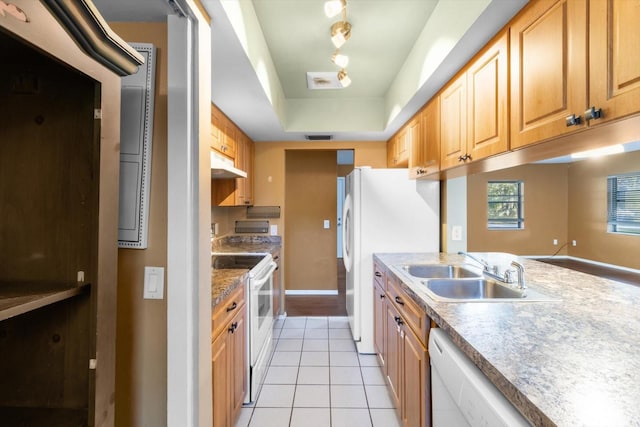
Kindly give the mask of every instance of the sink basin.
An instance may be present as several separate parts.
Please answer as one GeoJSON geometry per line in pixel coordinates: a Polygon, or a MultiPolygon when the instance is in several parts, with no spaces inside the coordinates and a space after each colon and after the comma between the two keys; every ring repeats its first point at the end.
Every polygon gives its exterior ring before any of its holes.
{"type": "Polygon", "coordinates": [[[429,290],[437,295],[445,298],[462,299],[478,299],[501,298],[522,298],[524,293],[520,290],[502,285],[495,281],[481,278],[476,279],[460,280],[452,279],[436,279],[426,281],[426,285],[429,290]]]}
{"type": "Polygon", "coordinates": [[[472,270],[460,266],[441,264],[410,264],[402,266],[402,269],[410,275],[415,277],[424,278],[477,278],[481,277],[481,274],[472,270]]]}
{"type": "Polygon", "coordinates": [[[545,301],[557,301],[557,299],[548,296],[531,289],[521,290],[490,279],[482,278],[443,278],[441,279],[431,279],[422,281],[431,297],[438,301],[461,302],[522,302],[545,301]]]}

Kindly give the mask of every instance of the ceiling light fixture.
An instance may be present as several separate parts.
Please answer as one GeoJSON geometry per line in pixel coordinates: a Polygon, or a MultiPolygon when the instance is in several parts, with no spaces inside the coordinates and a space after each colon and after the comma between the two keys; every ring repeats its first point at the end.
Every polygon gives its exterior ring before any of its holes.
{"type": "Polygon", "coordinates": [[[338,73],[338,79],[343,88],[347,87],[351,84],[351,80],[348,75],[346,70],[345,69],[341,69],[338,73]]]}
{"type": "Polygon", "coordinates": [[[346,68],[348,64],[349,60],[349,57],[345,55],[340,54],[339,51],[335,50],[337,51],[332,55],[332,62],[341,68],[346,68]]]}
{"type": "Polygon", "coordinates": [[[346,0],[333,0],[325,2],[324,10],[327,17],[331,18],[337,15],[341,12],[346,8],[346,0]]]}
{"type": "Polygon", "coordinates": [[[351,24],[346,21],[340,21],[335,23],[331,27],[331,40],[335,47],[339,48],[350,38],[351,32],[351,24]]]}

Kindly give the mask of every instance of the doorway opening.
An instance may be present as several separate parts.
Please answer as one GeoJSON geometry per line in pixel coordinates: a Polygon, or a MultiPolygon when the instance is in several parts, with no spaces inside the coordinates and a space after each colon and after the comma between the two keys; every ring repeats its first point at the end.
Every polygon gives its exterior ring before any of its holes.
{"type": "Polygon", "coordinates": [[[346,316],[345,291],[345,283],[346,275],[341,254],[342,203],[344,199],[344,178],[353,168],[353,150],[286,150],[285,155],[285,256],[286,261],[285,272],[286,278],[285,305],[288,316],[346,316]]]}

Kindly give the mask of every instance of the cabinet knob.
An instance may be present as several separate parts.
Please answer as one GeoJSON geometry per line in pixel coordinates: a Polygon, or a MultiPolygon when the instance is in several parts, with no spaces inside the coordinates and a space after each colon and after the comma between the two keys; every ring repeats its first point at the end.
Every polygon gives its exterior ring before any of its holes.
{"type": "Polygon", "coordinates": [[[398,303],[398,304],[403,306],[404,304],[404,303],[400,297],[398,296],[395,297],[395,302],[398,303]]]}
{"type": "Polygon", "coordinates": [[[238,324],[237,322],[233,322],[228,329],[228,333],[229,332],[233,334],[237,328],[238,324]]]}
{"type": "Polygon", "coordinates": [[[578,125],[582,123],[582,119],[581,116],[577,116],[574,114],[570,115],[565,118],[567,127],[574,126],[578,125]]]}
{"type": "Polygon", "coordinates": [[[385,295],[383,294],[381,294],[379,295],[380,299],[384,299],[385,297],[385,295]]]}
{"type": "Polygon", "coordinates": [[[584,112],[585,120],[589,121],[593,119],[597,119],[602,118],[602,109],[600,108],[596,109],[593,105],[592,107],[584,112]]]}
{"type": "Polygon", "coordinates": [[[466,153],[463,157],[461,154],[458,158],[459,163],[460,162],[464,162],[466,159],[466,153]]]}
{"type": "Polygon", "coordinates": [[[394,319],[398,325],[402,325],[404,323],[401,317],[399,316],[394,316],[394,319]]]}

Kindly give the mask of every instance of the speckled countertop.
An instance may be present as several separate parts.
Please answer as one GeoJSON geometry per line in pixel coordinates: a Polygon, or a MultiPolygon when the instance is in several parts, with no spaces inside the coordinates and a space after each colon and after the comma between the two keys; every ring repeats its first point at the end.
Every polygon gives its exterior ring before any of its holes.
{"type": "Polygon", "coordinates": [[[434,301],[423,289],[392,266],[413,263],[475,264],[470,259],[456,254],[417,254],[374,254],[374,258],[383,263],[403,284],[403,288],[452,339],[514,405],[526,417],[536,426],[640,426],[640,288],[524,258],[506,254],[479,254],[491,264],[507,265],[515,258],[525,266],[525,277],[529,288],[561,300],[550,302],[489,302],[455,303],[434,301]]]}
{"type": "MultiPolygon", "coordinates": [[[[216,239],[212,242],[212,252],[227,253],[269,253],[273,254],[279,250],[281,246],[281,236],[247,235],[231,235],[216,239]]],[[[211,282],[211,292],[212,308],[216,306],[244,282],[245,276],[248,271],[247,269],[212,269],[211,282]]]]}

